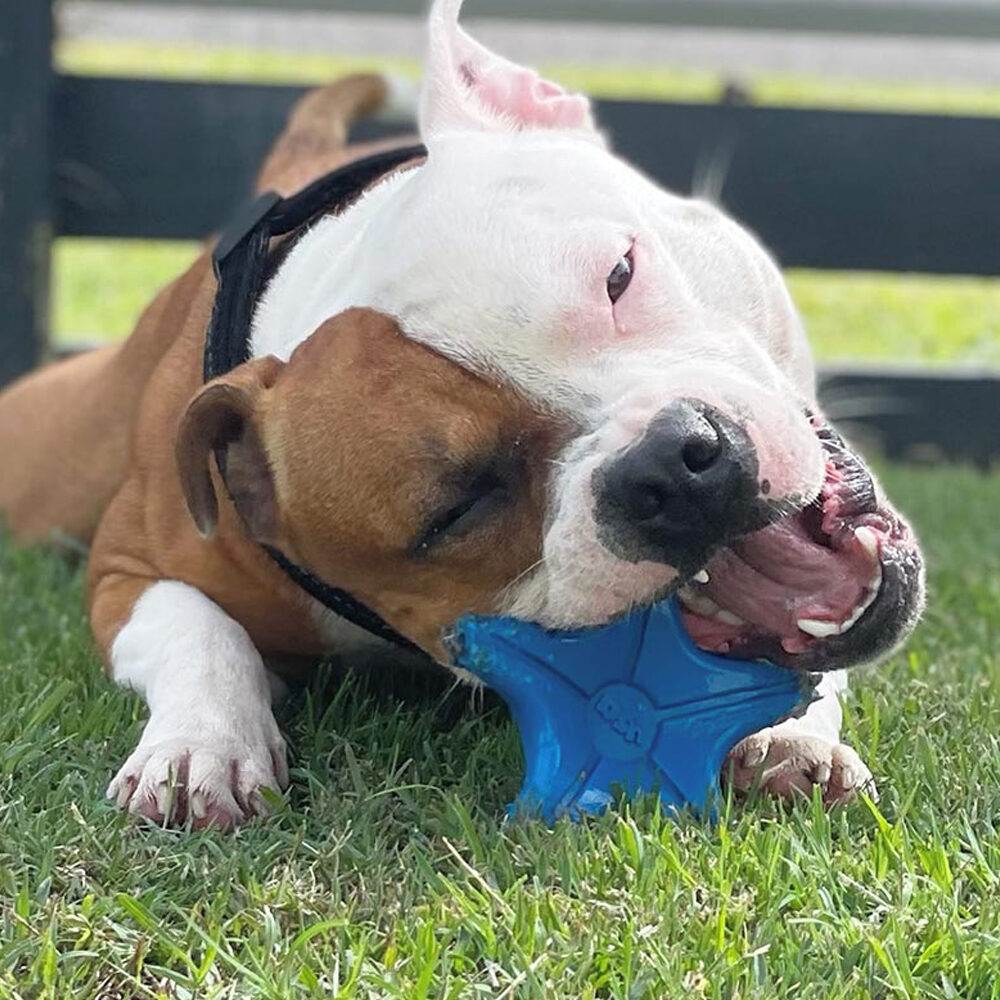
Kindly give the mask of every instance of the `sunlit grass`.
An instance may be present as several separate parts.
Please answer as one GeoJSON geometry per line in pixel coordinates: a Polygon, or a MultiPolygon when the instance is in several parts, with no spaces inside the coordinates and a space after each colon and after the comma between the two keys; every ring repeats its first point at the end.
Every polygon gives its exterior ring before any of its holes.
{"type": "Polygon", "coordinates": [[[846,730],[881,782],[879,806],[860,802],[827,816],[813,802],[782,809],[762,800],[724,810],[717,826],[668,819],[648,801],[578,826],[504,822],[504,805],[518,785],[520,758],[516,734],[503,711],[466,711],[446,725],[437,711],[442,685],[410,681],[393,691],[374,677],[339,684],[327,674],[283,709],[279,718],[290,739],[293,784],[285,811],[236,835],[170,833],[134,827],[103,798],[104,785],[139,737],[143,710],[101,676],[84,621],[80,575],[45,553],[15,553],[0,543],[0,953],[0,998],[265,1000],[599,1000],[995,1000],[1000,994],[1000,686],[1000,479],[960,470],[889,469],[886,485],[914,517],[929,553],[932,603],[926,621],[904,651],[858,676],[846,730]]]}
{"type": "Polygon", "coordinates": [[[864,360],[899,363],[952,363],[1000,368],[1000,280],[972,278],[792,271],[788,276],[792,294],[801,312],[817,357],[825,361],[864,360]]]}
{"type": "MultiPolygon", "coordinates": [[[[825,361],[864,359],[901,362],[961,363],[1000,366],[1000,280],[898,275],[850,274],[800,271],[789,274],[790,287],[804,318],[818,357],[825,361]]],[[[57,343],[100,342],[125,338],[145,305],[162,285],[182,272],[200,250],[199,244],[188,242],[69,239],[57,241],[54,262],[54,326],[57,343]]]]}

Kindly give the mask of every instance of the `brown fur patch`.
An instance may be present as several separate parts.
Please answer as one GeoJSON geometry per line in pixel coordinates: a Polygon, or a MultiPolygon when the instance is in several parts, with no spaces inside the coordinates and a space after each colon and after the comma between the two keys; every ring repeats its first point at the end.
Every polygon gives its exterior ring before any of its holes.
{"type": "Polygon", "coordinates": [[[248,534],[279,549],[329,583],[352,592],[428,652],[439,655],[441,630],[464,612],[491,610],[503,588],[537,561],[541,547],[546,468],[560,434],[555,423],[506,386],[492,385],[404,336],[392,320],[369,310],[352,309],[330,320],[302,344],[285,367],[272,358],[249,362],[201,391],[187,410],[178,435],[179,477],[195,521],[203,534],[212,534],[216,518],[215,493],[207,468],[211,450],[223,454],[228,488],[248,534]],[[249,440],[256,456],[234,465],[235,452],[249,440]]]}
{"type": "MultiPolygon", "coordinates": [[[[94,632],[105,658],[139,595],[160,579],[180,580],[196,587],[243,625],[264,655],[322,653],[329,643],[310,601],[271,561],[256,540],[265,532],[295,560],[333,585],[349,590],[432,654],[440,654],[441,629],[463,612],[492,609],[504,587],[533,564],[540,553],[548,462],[564,431],[509,388],[490,384],[404,336],[389,318],[357,309],[329,321],[297,350],[289,363],[254,361],[221,380],[236,396],[201,397],[201,356],[216,286],[207,253],[153,302],[127,343],[36,374],[0,396],[0,437],[8,467],[0,488],[0,507],[27,541],[61,528],[93,542],[87,579],[94,632]],[[230,481],[239,505],[233,505],[207,452],[236,445],[230,481]],[[270,364],[274,379],[247,380],[247,374],[270,364]],[[200,534],[188,504],[204,527],[215,524],[210,538],[200,534]],[[203,411],[187,409],[194,397],[207,398],[203,411]],[[180,464],[174,454],[177,435],[182,434],[180,464]],[[238,420],[225,425],[237,400],[238,420]]],[[[287,193],[372,149],[343,146],[349,120],[385,99],[380,79],[355,76],[310,95],[299,105],[261,174],[260,183],[287,193]]]]}

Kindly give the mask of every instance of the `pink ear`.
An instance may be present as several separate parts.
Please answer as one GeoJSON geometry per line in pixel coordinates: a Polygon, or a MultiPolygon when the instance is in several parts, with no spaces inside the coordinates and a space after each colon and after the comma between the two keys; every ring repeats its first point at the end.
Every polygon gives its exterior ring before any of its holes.
{"type": "Polygon", "coordinates": [[[595,131],[589,102],[583,95],[568,94],[556,84],[543,79],[533,70],[519,66],[491,52],[467,35],[458,25],[458,15],[463,0],[436,0],[430,18],[430,52],[421,105],[421,132],[427,138],[446,131],[507,131],[525,129],[557,129],[595,131]]]}

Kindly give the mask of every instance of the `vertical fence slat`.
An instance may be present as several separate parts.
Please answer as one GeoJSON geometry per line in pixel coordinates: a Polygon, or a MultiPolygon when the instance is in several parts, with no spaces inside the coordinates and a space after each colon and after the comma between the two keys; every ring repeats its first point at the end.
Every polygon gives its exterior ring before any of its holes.
{"type": "Polygon", "coordinates": [[[48,269],[51,237],[50,102],[52,76],[51,57],[52,26],[50,0],[0,0],[0,385],[32,367],[39,359],[47,330],[48,269]]]}

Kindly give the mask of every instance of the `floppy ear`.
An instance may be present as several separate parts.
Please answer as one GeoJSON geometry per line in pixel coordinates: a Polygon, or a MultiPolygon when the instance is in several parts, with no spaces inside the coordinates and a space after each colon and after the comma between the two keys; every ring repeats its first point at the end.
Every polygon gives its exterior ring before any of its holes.
{"type": "Polygon", "coordinates": [[[430,17],[430,50],[421,101],[420,130],[425,140],[449,131],[513,131],[525,129],[556,129],[582,131],[597,136],[589,102],[583,95],[568,94],[556,84],[543,79],[533,70],[519,66],[491,52],[471,38],[458,26],[458,16],[463,0],[435,0],[430,17]]]}
{"type": "Polygon", "coordinates": [[[237,510],[253,537],[262,542],[273,542],[277,533],[277,505],[270,463],[256,425],[263,402],[285,364],[272,356],[247,362],[226,375],[209,383],[191,401],[181,421],[175,445],[175,455],[182,489],[188,508],[200,534],[207,538],[213,536],[218,520],[218,502],[211,474],[210,457],[214,451],[223,479],[237,510]]]}

